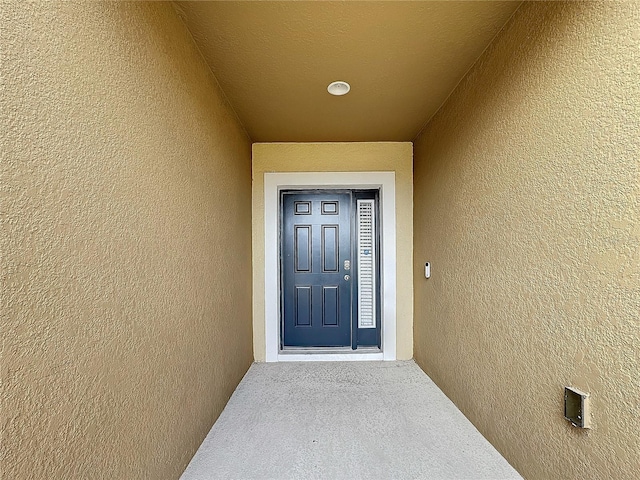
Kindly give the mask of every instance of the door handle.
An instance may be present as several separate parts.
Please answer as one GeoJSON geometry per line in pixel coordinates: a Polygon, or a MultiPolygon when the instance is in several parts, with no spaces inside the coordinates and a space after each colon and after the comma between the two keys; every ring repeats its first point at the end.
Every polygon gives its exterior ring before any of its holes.
{"type": "Polygon", "coordinates": [[[345,272],[350,270],[350,260],[344,260],[344,264],[343,264],[345,272]]]}

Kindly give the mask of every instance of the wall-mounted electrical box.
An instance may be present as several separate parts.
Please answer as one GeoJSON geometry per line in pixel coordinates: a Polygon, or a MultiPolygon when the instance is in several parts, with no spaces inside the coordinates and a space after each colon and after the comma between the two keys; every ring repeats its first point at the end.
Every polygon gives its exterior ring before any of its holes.
{"type": "Polygon", "coordinates": [[[564,398],[564,417],[575,426],[581,428],[590,428],[589,394],[583,392],[571,387],[565,387],[564,398]]]}

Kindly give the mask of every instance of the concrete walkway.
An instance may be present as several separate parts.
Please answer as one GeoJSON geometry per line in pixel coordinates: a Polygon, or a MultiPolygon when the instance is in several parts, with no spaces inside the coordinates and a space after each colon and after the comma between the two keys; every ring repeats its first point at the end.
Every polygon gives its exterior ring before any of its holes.
{"type": "Polygon", "coordinates": [[[243,379],[181,478],[185,480],[232,479],[513,479],[522,478],[487,441],[413,361],[400,362],[355,362],[254,364],[243,379]]]}

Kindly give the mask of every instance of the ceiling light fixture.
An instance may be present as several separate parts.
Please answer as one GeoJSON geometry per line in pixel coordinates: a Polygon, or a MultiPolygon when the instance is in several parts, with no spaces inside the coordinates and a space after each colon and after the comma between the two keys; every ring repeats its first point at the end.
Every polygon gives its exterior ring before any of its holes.
{"type": "Polygon", "coordinates": [[[336,81],[328,84],[327,90],[331,95],[340,96],[344,95],[349,93],[351,87],[347,82],[341,81],[336,81]]]}

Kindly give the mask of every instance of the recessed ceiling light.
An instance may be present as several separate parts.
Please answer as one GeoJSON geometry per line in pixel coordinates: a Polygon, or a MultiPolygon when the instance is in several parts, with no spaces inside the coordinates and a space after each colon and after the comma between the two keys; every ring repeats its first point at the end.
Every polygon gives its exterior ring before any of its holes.
{"type": "Polygon", "coordinates": [[[347,94],[350,90],[350,86],[347,82],[341,81],[336,81],[329,84],[327,89],[330,94],[337,96],[341,96],[347,94]]]}

